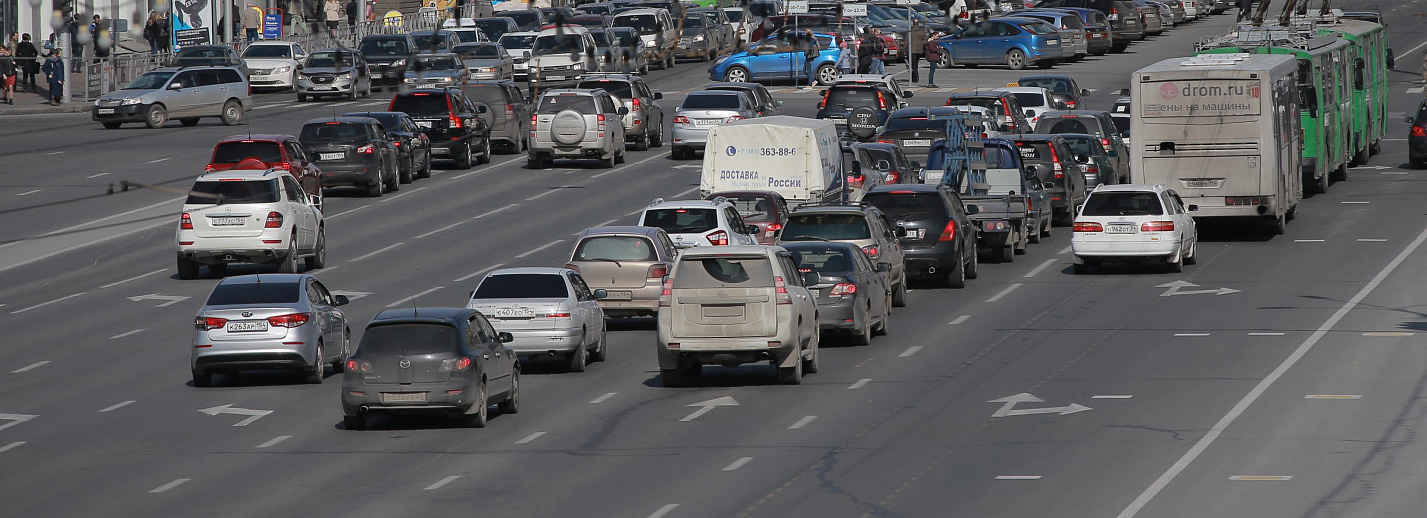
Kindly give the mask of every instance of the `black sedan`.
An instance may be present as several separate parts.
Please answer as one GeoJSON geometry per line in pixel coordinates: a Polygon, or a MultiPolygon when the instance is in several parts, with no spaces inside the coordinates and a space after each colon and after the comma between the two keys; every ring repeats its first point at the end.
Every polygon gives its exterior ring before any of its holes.
{"type": "Polygon", "coordinates": [[[430,141],[410,116],[403,112],[354,112],[345,114],[342,117],[369,117],[377,120],[388,137],[396,148],[400,183],[410,183],[416,178],[429,178],[431,173],[431,158],[430,141]]]}

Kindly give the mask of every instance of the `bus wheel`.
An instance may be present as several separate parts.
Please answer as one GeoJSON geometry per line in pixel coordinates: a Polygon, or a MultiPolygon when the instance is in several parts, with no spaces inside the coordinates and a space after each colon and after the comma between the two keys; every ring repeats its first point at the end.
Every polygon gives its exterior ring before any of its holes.
{"type": "Polygon", "coordinates": [[[1328,179],[1333,182],[1346,181],[1348,172],[1346,163],[1339,165],[1336,169],[1331,172],[1328,179]]]}

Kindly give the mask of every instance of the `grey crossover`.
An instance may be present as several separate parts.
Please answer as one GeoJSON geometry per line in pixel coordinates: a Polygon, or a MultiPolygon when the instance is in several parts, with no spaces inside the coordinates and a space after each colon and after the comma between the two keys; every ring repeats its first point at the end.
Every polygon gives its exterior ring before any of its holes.
{"type": "Polygon", "coordinates": [[[316,158],[316,163],[322,171],[322,187],[351,186],[365,188],[370,196],[379,196],[383,193],[398,191],[399,175],[397,161],[397,151],[377,119],[366,117],[343,117],[313,119],[305,123],[299,135],[299,140],[307,152],[316,158]]]}
{"type": "Polygon", "coordinates": [[[807,287],[817,301],[819,328],[824,333],[844,333],[850,335],[855,345],[869,345],[872,336],[886,334],[892,305],[891,296],[892,291],[882,273],[890,271],[891,263],[873,262],[860,247],[850,243],[836,242],[806,242],[802,243],[786,243],[782,245],[792,256],[800,271],[818,272],[819,282],[807,287]]]}
{"type": "Polygon", "coordinates": [[[274,369],[293,369],[304,373],[307,383],[322,383],[327,364],[332,364],[334,372],[341,372],[350,351],[350,331],[343,313],[338,307],[347,303],[346,296],[334,295],[315,277],[309,274],[253,274],[225,278],[216,285],[195,317],[195,331],[191,356],[192,379],[195,387],[209,387],[214,373],[234,375],[243,370],[274,369]]]}
{"type": "Polygon", "coordinates": [[[334,96],[343,96],[349,99],[355,99],[359,94],[365,97],[370,96],[372,85],[371,77],[363,54],[344,49],[323,49],[311,53],[304,62],[302,70],[298,72],[295,90],[299,102],[304,101],[309,97],[334,96]]]}

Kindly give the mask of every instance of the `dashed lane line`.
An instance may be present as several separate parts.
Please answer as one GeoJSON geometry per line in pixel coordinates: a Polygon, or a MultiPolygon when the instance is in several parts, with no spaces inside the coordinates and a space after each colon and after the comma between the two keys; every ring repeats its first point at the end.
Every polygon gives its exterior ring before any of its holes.
{"type": "Polygon", "coordinates": [[[1059,261],[1056,259],[1048,259],[1032,270],[1028,273],[1023,276],[1025,278],[1032,278],[1034,277],[1052,265],[1059,261]]]}
{"type": "Polygon", "coordinates": [[[475,272],[456,279],[452,282],[463,282],[469,279],[486,273],[497,268],[503,267],[505,263],[497,263],[497,264],[487,267],[475,272]]]}
{"type": "Polygon", "coordinates": [[[26,444],[26,441],[17,441],[4,446],[0,446],[0,454],[10,450],[17,448],[22,445],[26,444]]]}
{"type": "Polygon", "coordinates": [[[109,339],[118,339],[127,337],[144,331],[144,329],[137,329],[130,331],[126,332],[116,335],[109,337],[109,339]]]}
{"type": "Polygon", "coordinates": [[[187,478],[180,478],[162,485],[147,492],[152,494],[165,492],[185,483],[192,479],[187,478]]]}
{"type": "Polygon", "coordinates": [[[539,432],[535,432],[519,440],[515,441],[515,444],[525,444],[529,443],[546,434],[546,432],[541,431],[539,432]]]}
{"type": "Polygon", "coordinates": [[[913,355],[919,351],[924,347],[921,346],[911,346],[906,350],[898,355],[898,357],[908,357],[913,355]]]}
{"type": "Polygon", "coordinates": [[[970,315],[961,315],[956,318],[947,324],[951,325],[960,325],[970,319],[970,315]]]}
{"type": "Polygon", "coordinates": [[[722,469],[722,471],[734,471],[745,465],[754,459],[752,457],[741,457],[722,469]]]}
{"type": "Polygon", "coordinates": [[[801,429],[815,420],[818,416],[805,416],[794,423],[787,428],[790,430],[801,429]]]}
{"type": "Polygon", "coordinates": [[[160,269],[118,281],[100,286],[101,289],[105,289],[153,275],[169,271],[166,269],[160,269]]]}
{"type": "Polygon", "coordinates": [[[424,488],[424,490],[435,490],[440,488],[446,485],[459,478],[461,476],[453,475],[445,477],[438,481],[424,488]]]}
{"type": "Polygon", "coordinates": [[[280,443],[292,437],[288,435],[282,435],[276,437],[256,446],[255,448],[268,448],[280,443]]]}
{"type": "Polygon", "coordinates": [[[521,259],[544,250],[551,247],[564,242],[564,239],[559,239],[549,243],[515,256],[516,259],[521,259]]]}
{"type": "Polygon", "coordinates": [[[403,245],[405,243],[399,242],[388,246],[349,260],[353,262],[364,260],[371,257],[381,253],[395,248],[403,245]]]}
{"type": "Polygon", "coordinates": [[[491,210],[473,217],[472,219],[480,219],[493,214],[504,211],[508,209],[513,208],[519,206],[519,204],[511,203],[503,207],[491,210]]]}
{"type": "Polygon", "coordinates": [[[70,295],[35,305],[11,312],[11,314],[17,314],[26,312],[63,301],[66,300],[82,296],[86,294],[86,292],[82,292],[70,295]]]}
{"type": "Polygon", "coordinates": [[[422,296],[424,296],[436,291],[444,288],[444,286],[439,286],[426,290],[411,296],[400,299],[385,306],[388,308],[396,307],[409,302],[422,296]]]}
{"type": "Polygon", "coordinates": [[[860,379],[847,387],[848,390],[854,390],[859,389],[865,386],[873,380],[869,379],[860,379]]]}
{"type": "Polygon", "coordinates": [[[21,373],[29,371],[45,365],[52,362],[48,360],[47,360],[34,363],[11,372],[13,374],[21,373]]]}
{"type": "Polygon", "coordinates": [[[611,398],[618,393],[611,392],[602,395],[589,402],[591,404],[598,404],[603,402],[611,398]]]}
{"type": "Polygon", "coordinates": [[[662,518],[671,512],[680,505],[678,504],[666,504],[647,517],[648,518],[662,518]]]}
{"type": "Polygon", "coordinates": [[[1000,300],[1022,285],[1021,283],[1013,283],[1005,288],[1001,291],[984,302],[988,302],[986,303],[996,302],[1000,300]]]}
{"type": "Polygon", "coordinates": [[[100,413],[107,413],[127,406],[136,402],[135,400],[128,400],[110,406],[105,408],[98,411],[100,413]]]}

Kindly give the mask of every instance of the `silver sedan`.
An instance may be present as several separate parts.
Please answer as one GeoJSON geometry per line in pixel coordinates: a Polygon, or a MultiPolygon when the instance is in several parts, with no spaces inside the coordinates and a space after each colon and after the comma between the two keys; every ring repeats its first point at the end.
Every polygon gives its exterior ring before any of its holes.
{"type": "Polygon", "coordinates": [[[568,361],[570,372],[583,372],[588,363],[602,361],[606,358],[605,319],[597,300],[605,297],[605,289],[591,290],[578,273],[568,268],[528,267],[495,270],[487,274],[471,295],[467,308],[475,309],[487,316],[496,331],[510,333],[514,339],[505,345],[523,358],[542,357],[560,357],[568,361]]]}
{"type": "Polygon", "coordinates": [[[242,370],[289,369],[303,372],[308,383],[322,383],[326,365],[331,364],[334,372],[341,372],[350,352],[350,332],[344,314],[336,307],[347,304],[346,296],[334,295],[315,277],[309,274],[252,274],[225,278],[217,284],[195,317],[195,331],[191,357],[193,384],[198,387],[210,386],[214,372],[235,375],[242,370]]]}
{"type": "Polygon", "coordinates": [[[464,43],[457,46],[454,52],[460,56],[467,70],[469,80],[493,80],[512,79],[514,75],[514,60],[499,43],[464,43]]]}
{"type": "Polygon", "coordinates": [[[672,158],[677,160],[695,158],[695,151],[704,149],[709,129],[732,121],[758,117],[758,110],[756,104],[748,93],[735,91],[702,91],[689,94],[672,119],[673,127],[672,132],[673,142],[671,148],[672,158]]]}

